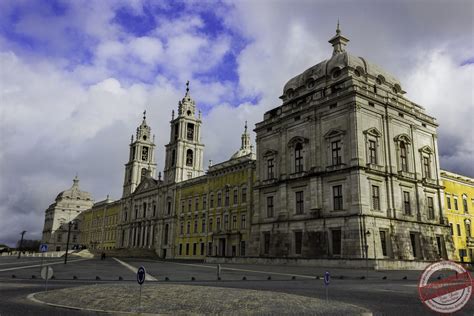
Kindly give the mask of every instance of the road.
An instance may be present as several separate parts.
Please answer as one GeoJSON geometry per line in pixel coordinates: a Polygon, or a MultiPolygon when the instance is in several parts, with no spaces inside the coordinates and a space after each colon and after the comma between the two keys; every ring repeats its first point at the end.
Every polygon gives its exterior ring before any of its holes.
{"type": "MultiPolygon", "coordinates": [[[[254,265],[227,264],[221,265],[221,280],[217,280],[217,272],[216,265],[190,262],[166,262],[131,258],[116,260],[110,257],[103,261],[99,259],[84,259],[71,256],[67,265],[63,263],[64,258],[47,258],[44,263],[50,264],[54,270],[55,279],[48,282],[48,289],[54,289],[107,282],[136,282],[136,269],[143,264],[149,275],[145,284],[149,282],[164,282],[238,288],[282,292],[325,299],[326,291],[322,280],[315,277],[322,276],[326,270],[331,273],[331,281],[328,288],[329,304],[341,301],[368,309],[376,315],[434,315],[420,302],[417,287],[420,271],[369,271],[367,279],[365,270],[347,269],[330,269],[290,266],[254,265]]],[[[0,315],[88,315],[96,313],[63,309],[36,304],[25,298],[28,294],[44,290],[44,281],[40,279],[40,270],[41,260],[33,258],[0,257],[0,315]]],[[[474,315],[474,304],[472,299],[468,304],[458,315],[474,315]]]]}

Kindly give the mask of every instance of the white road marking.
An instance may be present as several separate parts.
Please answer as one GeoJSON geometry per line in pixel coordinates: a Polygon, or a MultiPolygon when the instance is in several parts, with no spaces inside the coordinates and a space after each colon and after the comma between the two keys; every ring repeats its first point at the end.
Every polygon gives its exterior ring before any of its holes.
{"type": "MultiPolygon", "coordinates": [[[[37,260],[33,261],[23,261],[19,262],[13,261],[9,263],[0,263],[0,265],[10,265],[28,263],[38,263],[42,261],[40,260],[37,260]]],[[[45,260],[43,261],[46,262],[51,262],[51,258],[47,258],[49,259],[49,261],[45,260]]],[[[62,260],[64,259],[58,258],[53,258],[56,260],[62,260]]]]}
{"type": "MultiPolygon", "coordinates": [[[[313,276],[294,274],[282,273],[265,271],[261,271],[244,269],[233,268],[221,267],[221,270],[226,270],[239,271],[256,273],[267,274],[290,276],[292,276],[311,279],[315,279],[316,277],[317,276],[313,276]]],[[[169,262],[170,264],[174,264],[192,266],[206,268],[216,269],[216,266],[212,266],[193,264],[179,263],[173,262],[169,262]]]]}
{"type": "MultiPolygon", "coordinates": [[[[131,271],[136,274],[138,269],[138,268],[135,267],[114,257],[112,258],[117,261],[117,262],[121,264],[131,271]]],[[[148,273],[146,273],[145,278],[145,280],[150,281],[157,281],[157,279],[148,273]]]]}
{"type": "MultiPolygon", "coordinates": [[[[33,265],[10,268],[2,269],[0,271],[1,272],[15,270],[32,268],[35,267],[39,267],[42,265],[40,264],[36,264],[38,265],[33,265]]],[[[53,263],[47,262],[43,264],[44,266],[48,265],[52,265],[63,264],[63,263],[62,259],[60,262],[55,262],[53,263]]],[[[77,259],[75,260],[68,260],[68,262],[76,262],[86,260],[90,260],[88,259],[77,259]]]]}

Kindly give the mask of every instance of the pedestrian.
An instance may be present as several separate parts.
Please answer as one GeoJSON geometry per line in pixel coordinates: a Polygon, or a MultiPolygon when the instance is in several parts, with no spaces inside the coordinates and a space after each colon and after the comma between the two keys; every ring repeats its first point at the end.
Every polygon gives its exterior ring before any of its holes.
{"type": "Polygon", "coordinates": [[[105,254],[103,251],[101,255],[101,260],[105,260],[105,254]]]}

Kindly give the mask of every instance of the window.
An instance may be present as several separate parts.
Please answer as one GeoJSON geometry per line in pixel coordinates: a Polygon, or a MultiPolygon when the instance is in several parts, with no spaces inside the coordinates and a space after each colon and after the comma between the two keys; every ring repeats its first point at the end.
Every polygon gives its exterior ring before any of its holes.
{"type": "Polygon", "coordinates": [[[448,195],[447,200],[447,205],[448,209],[451,209],[451,199],[448,195]]]}
{"type": "Polygon", "coordinates": [[[245,241],[241,241],[240,246],[241,244],[240,255],[241,256],[245,256],[246,249],[246,245],[245,241]]]}
{"type": "Polygon", "coordinates": [[[145,201],[143,204],[143,217],[146,217],[147,209],[147,204],[145,201]]]}
{"type": "Polygon", "coordinates": [[[428,217],[429,219],[433,219],[435,218],[434,205],[433,199],[432,197],[428,197],[427,199],[428,209],[428,217]]]}
{"type": "Polygon", "coordinates": [[[234,189],[233,194],[233,203],[234,205],[238,204],[238,189],[234,189]]]}
{"type": "Polygon", "coordinates": [[[168,245],[169,229],[169,225],[167,224],[165,225],[164,234],[164,245],[168,245]]]}
{"type": "Polygon", "coordinates": [[[471,237],[471,227],[470,222],[466,221],[465,224],[466,233],[466,237],[471,237]]]}
{"type": "Polygon", "coordinates": [[[267,162],[267,179],[273,179],[274,177],[274,159],[268,159],[267,162]]]}
{"type": "Polygon", "coordinates": [[[226,215],[224,215],[224,229],[228,229],[229,227],[229,217],[226,213],[226,215]]]}
{"type": "Polygon", "coordinates": [[[467,196],[465,195],[463,195],[463,209],[465,213],[468,213],[468,209],[467,196]]]}
{"type": "Polygon", "coordinates": [[[267,217],[273,217],[273,196],[268,196],[267,199],[267,217]]]}
{"type": "Polygon", "coordinates": [[[182,246],[184,245],[180,244],[179,245],[179,255],[182,255],[182,249],[183,247],[182,246]]]}
{"type": "Polygon", "coordinates": [[[383,256],[387,256],[387,240],[386,231],[382,230],[380,230],[380,236],[382,251],[383,256]]]}
{"type": "Polygon", "coordinates": [[[221,221],[220,217],[217,217],[216,221],[217,229],[217,230],[221,230],[221,221]]]}
{"type": "Polygon", "coordinates": [[[380,210],[380,199],[379,186],[372,185],[372,206],[374,210],[380,210]]]}
{"type": "Polygon", "coordinates": [[[244,229],[246,228],[246,216],[247,215],[243,214],[241,216],[241,228],[244,229]]]}
{"type": "Polygon", "coordinates": [[[210,208],[213,208],[214,206],[214,194],[211,193],[210,196],[210,208]]]}
{"type": "Polygon", "coordinates": [[[411,215],[411,208],[410,197],[410,193],[408,191],[404,191],[403,193],[404,209],[406,215],[411,215]]]}
{"type": "Polygon", "coordinates": [[[135,218],[138,218],[138,207],[136,207],[135,210],[135,218]]]}
{"type": "Polygon", "coordinates": [[[205,194],[202,199],[203,200],[202,204],[203,206],[203,210],[206,210],[207,208],[207,198],[205,194]]]}
{"type": "Polygon", "coordinates": [[[188,201],[188,212],[192,212],[192,201],[190,198],[188,201]]]}
{"type": "Polygon", "coordinates": [[[453,223],[450,223],[450,229],[451,235],[454,235],[453,223]]]}
{"type": "Polygon", "coordinates": [[[198,233],[198,220],[195,220],[194,223],[194,231],[192,232],[197,233],[198,233]]]}
{"type": "Polygon", "coordinates": [[[460,224],[455,225],[457,226],[457,235],[460,236],[461,236],[461,228],[460,224]]]}
{"type": "Polygon", "coordinates": [[[127,215],[128,215],[126,211],[124,214],[124,221],[127,221],[127,215]]]}
{"type": "Polygon", "coordinates": [[[299,192],[295,192],[296,208],[296,214],[303,214],[304,212],[304,204],[303,191],[297,191],[299,192]]]}
{"type": "Polygon", "coordinates": [[[413,257],[417,258],[417,249],[417,234],[413,233],[410,233],[410,238],[412,249],[412,251],[413,257]]]}
{"type": "Polygon", "coordinates": [[[228,187],[225,192],[225,205],[226,207],[229,206],[230,195],[230,191],[228,187]]]}
{"type": "Polygon", "coordinates": [[[185,202],[183,199],[181,202],[181,212],[184,213],[185,211],[185,202]]]}
{"type": "Polygon", "coordinates": [[[246,203],[247,199],[247,188],[245,187],[244,186],[241,190],[241,201],[242,203],[246,203]]]}
{"type": "Polygon", "coordinates": [[[454,204],[455,210],[458,210],[458,201],[457,197],[454,197],[454,204]]]}
{"type": "Polygon", "coordinates": [[[270,246],[270,234],[269,232],[265,232],[264,235],[264,239],[263,237],[264,243],[264,254],[269,254],[270,246]]]}
{"type": "Polygon", "coordinates": [[[190,149],[188,149],[186,153],[186,165],[189,166],[193,166],[193,151],[190,149]]]}
{"type": "Polygon", "coordinates": [[[295,244],[295,254],[297,255],[301,255],[302,253],[302,232],[294,232],[295,244]]]}
{"type": "Polygon", "coordinates": [[[336,185],[338,186],[333,186],[333,210],[343,210],[343,202],[342,189],[342,185],[336,185]]]}
{"type": "Polygon", "coordinates": [[[202,225],[201,231],[202,233],[206,232],[206,219],[203,218],[201,221],[201,225],[202,225]]]}
{"type": "Polygon", "coordinates": [[[182,235],[184,232],[184,222],[181,222],[180,225],[180,234],[182,235]]]}
{"type": "Polygon", "coordinates": [[[204,251],[205,253],[205,248],[203,247],[205,247],[203,242],[201,242],[200,246],[201,244],[200,251],[201,253],[199,254],[204,255],[205,254],[204,251]]]}
{"type": "Polygon", "coordinates": [[[407,153],[407,151],[406,146],[404,142],[401,142],[400,145],[400,158],[401,170],[404,172],[408,172],[407,153]]]}
{"type": "Polygon", "coordinates": [[[62,235],[60,232],[57,236],[57,242],[62,242],[62,235]]]}
{"type": "Polygon", "coordinates": [[[195,201],[195,211],[197,212],[199,209],[199,198],[196,198],[195,201]]]}
{"type": "Polygon", "coordinates": [[[237,229],[237,217],[238,216],[234,215],[232,217],[232,229],[237,229]]]}
{"type": "Polygon", "coordinates": [[[372,140],[369,140],[369,162],[372,164],[377,164],[377,156],[376,145],[376,141],[372,140]]]}
{"type": "Polygon", "coordinates": [[[190,140],[194,140],[194,124],[190,123],[187,123],[187,139],[190,140]]]}
{"type": "Polygon", "coordinates": [[[210,218],[209,221],[209,229],[208,227],[209,231],[209,232],[213,231],[213,218],[210,218]]]}
{"type": "Polygon", "coordinates": [[[188,221],[187,224],[186,233],[189,234],[190,234],[190,224],[191,226],[190,221],[188,221]]]}
{"type": "Polygon", "coordinates": [[[142,159],[143,161],[147,161],[148,159],[148,147],[143,147],[142,150],[142,159]]]}
{"type": "Polygon", "coordinates": [[[174,139],[177,140],[179,135],[179,123],[174,126],[175,128],[174,135],[174,139]]]}
{"type": "Polygon", "coordinates": [[[332,239],[332,255],[341,255],[341,243],[342,239],[341,238],[341,230],[333,230],[331,231],[332,239]]]}
{"type": "Polygon", "coordinates": [[[297,143],[295,147],[295,172],[302,172],[303,170],[303,155],[302,153],[303,147],[301,143],[297,143]]]}
{"type": "Polygon", "coordinates": [[[221,207],[222,203],[222,195],[220,191],[217,195],[217,207],[221,207]]]}
{"type": "Polygon", "coordinates": [[[424,156],[423,159],[423,171],[426,179],[427,178],[431,178],[430,163],[429,157],[424,156]]]}
{"type": "Polygon", "coordinates": [[[172,152],[171,161],[171,166],[175,166],[176,156],[176,152],[173,148],[172,152]]]}
{"type": "Polygon", "coordinates": [[[196,255],[197,253],[197,243],[193,243],[193,255],[196,255]]]}
{"type": "Polygon", "coordinates": [[[332,165],[340,165],[342,162],[341,151],[341,147],[340,145],[341,141],[339,140],[335,141],[334,140],[331,144],[332,152],[332,165]]]}

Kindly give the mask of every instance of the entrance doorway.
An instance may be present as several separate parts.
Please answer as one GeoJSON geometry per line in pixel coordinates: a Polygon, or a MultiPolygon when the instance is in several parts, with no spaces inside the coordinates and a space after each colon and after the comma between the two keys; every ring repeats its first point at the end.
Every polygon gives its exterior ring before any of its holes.
{"type": "Polygon", "coordinates": [[[226,256],[226,239],[224,238],[220,238],[219,241],[219,255],[222,256],[226,256]]]}

